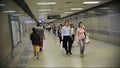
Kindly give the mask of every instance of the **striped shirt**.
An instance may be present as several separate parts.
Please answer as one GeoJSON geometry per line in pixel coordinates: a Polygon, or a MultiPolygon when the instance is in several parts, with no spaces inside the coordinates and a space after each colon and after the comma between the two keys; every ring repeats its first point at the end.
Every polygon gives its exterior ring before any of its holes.
{"type": "Polygon", "coordinates": [[[63,40],[63,36],[71,36],[71,30],[70,26],[63,26],[62,29],[62,38],[63,40]]]}

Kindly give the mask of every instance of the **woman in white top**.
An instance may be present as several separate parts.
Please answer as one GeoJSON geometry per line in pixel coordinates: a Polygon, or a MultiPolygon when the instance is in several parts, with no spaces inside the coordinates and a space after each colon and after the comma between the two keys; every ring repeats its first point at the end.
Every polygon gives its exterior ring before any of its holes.
{"type": "Polygon", "coordinates": [[[67,19],[64,23],[64,26],[62,28],[62,36],[63,44],[63,48],[65,48],[66,52],[67,56],[69,52],[70,55],[72,55],[71,50],[72,44],[72,40],[71,29],[69,23],[69,21],[67,19]],[[68,46],[67,44],[68,41],[68,46]]]}
{"type": "Polygon", "coordinates": [[[85,30],[84,30],[82,22],[79,23],[79,28],[77,30],[77,35],[76,33],[77,41],[77,42],[80,46],[80,54],[81,52],[80,57],[83,58],[84,57],[84,53],[85,45],[85,39],[86,35],[85,34],[85,30]]]}
{"type": "Polygon", "coordinates": [[[72,39],[72,45],[74,41],[75,31],[73,24],[70,25],[71,29],[72,39]]]}

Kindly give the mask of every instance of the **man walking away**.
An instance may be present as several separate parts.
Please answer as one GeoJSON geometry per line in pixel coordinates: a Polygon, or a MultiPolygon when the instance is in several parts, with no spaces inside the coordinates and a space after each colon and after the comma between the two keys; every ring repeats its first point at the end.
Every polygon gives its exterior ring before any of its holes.
{"type": "Polygon", "coordinates": [[[42,28],[40,24],[37,24],[36,31],[39,35],[40,37],[40,41],[39,45],[40,47],[40,51],[44,50],[43,49],[43,39],[45,39],[44,33],[44,29],[42,28]]]}
{"type": "Polygon", "coordinates": [[[30,36],[30,41],[31,39],[34,50],[34,55],[38,57],[36,58],[39,59],[39,49],[40,49],[39,45],[40,41],[39,42],[40,38],[39,35],[35,30],[35,28],[32,28],[32,32],[33,31],[30,36]]]}

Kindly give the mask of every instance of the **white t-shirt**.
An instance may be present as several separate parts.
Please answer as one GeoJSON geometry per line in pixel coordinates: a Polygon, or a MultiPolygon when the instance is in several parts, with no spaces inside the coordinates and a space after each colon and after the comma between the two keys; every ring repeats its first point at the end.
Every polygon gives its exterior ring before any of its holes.
{"type": "Polygon", "coordinates": [[[75,33],[75,32],[74,28],[71,28],[71,34],[74,35],[75,33]]]}

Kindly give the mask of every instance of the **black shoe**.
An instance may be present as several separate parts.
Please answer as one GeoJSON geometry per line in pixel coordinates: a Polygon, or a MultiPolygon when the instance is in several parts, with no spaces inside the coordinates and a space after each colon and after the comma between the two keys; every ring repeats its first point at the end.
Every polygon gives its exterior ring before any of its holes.
{"type": "Polygon", "coordinates": [[[69,51],[70,55],[72,55],[71,51],[70,53],[69,51]]]}
{"type": "Polygon", "coordinates": [[[41,47],[40,50],[41,51],[43,51],[41,47]]]}
{"type": "Polygon", "coordinates": [[[39,59],[39,57],[36,58],[39,59]]]}
{"type": "Polygon", "coordinates": [[[66,51],[67,56],[68,55],[68,51],[66,51]]]}

